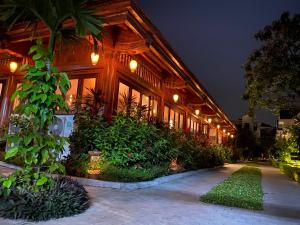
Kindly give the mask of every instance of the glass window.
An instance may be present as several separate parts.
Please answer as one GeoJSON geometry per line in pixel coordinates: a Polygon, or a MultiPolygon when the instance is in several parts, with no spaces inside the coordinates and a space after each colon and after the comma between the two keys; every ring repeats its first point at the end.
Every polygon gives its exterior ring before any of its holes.
{"type": "MultiPolygon", "coordinates": [[[[14,100],[13,105],[13,109],[14,109],[20,104],[20,100],[17,96],[14,100]]],[[[16,88],[17,90],[21,85],[22,83],[17,83],[16,88]]]]}
{"type": "Polygon", "coordinates": [[[71,86],[69,90],[67,91],[66,98],[67,104],[70,106],[72,106],[73,102],[76,100],[78,87],[78,79],[71,79],[70,82],[71,86]]]}
{"type": "Polygon", "coordinates": [[[164,106],[164,121],[163,119],[164,123],[168,123],[169,121],[169,107],[168,106],[164,106]]]}
{"type": "Polygon", "coordinates": [[[120,82],[119,85],[118,101],[118,111],[122,111],[123,109],[121,108],[125,106],[121,104],[124,104],[125,97],[127,98],[129,94],[129,87],[126,85],[120,82]]]}
{"type": "Polygon", "coordinates": [[[152,102],[151,106],[152,108],[152,116],[156,117],[157,116],[157,112],[158,104],[157,100],[153,99],[152,102]]]}
{"type": "Polygon", "coordinates": [[[180,123],[179,128],[182,129],[183,129],[183,122],[184,118],[183,114],[180,114],[180,123]]]}
{"type": "Polygon", "coordinates": [[[134,89],[132,89],[132,97],[134,101],[134,102],[139,103],[140,103],[140,92],[139,92],[134,89]]]}
{"type": "Polygon", "coordinates": [[[175,129],[177,129],[179,125],[179,113],[177,112],[175,112],[175,118],[174,123],[175,129]]]}
{"type": "Polygon", "coordinates": [[[83,80],[83,84],[82,97],[88,96],[90,93],[90,91],[88,90],[96,88],[95,87],[96,82],[96,78],[88,78],[83,80]]]}
{"type": "Polygon", "coordinates": [[[147,106],[148,109],[149,106],[149,97],[145,95],[142,95],[142,104],[143,106],[147,106]]]}
{"type": "Polygon", "coordinates": [[[2,95],[3,83],[0,83],[0,99],[2,95]]]}
{"type": "Polygon", "coordinates": [[[174,126],[174,110],[170,109],[170,117],[169,124],[170,128],[173,128],[174,126]]]}

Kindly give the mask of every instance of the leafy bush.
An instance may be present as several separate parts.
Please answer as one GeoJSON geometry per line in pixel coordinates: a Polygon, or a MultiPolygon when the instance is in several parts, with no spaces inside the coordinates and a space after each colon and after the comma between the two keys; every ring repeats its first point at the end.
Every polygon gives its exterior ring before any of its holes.
{"type": "MultiPolygon", "coordinates": [[[[22,182],[22,184],[18,183],[10,188],[10,192],[7,196],[6,190],[0,187],[0,216],[5,218],[16,219],[24,219],[32,221],[36,221],[47,220],[53,218],[59,218],[80,213],[86,210],[89,206],[89,201],[87,193],[83,187],[76,182],[66,177],[58,177],[60,178],[51,179],[52,186],[44,187],[38,191],[33,190],[31,185],[22,182]]],[[[17,177],[23,180],[23,176],[17,177]]]]}
{"type": "Polygon", "coordinates": [[[294,166],[286,163],[273,160],[272,163],[273,166],[278,168],[289,177],[294,180],[300,183],[300,167],[294,166]]]}
{"type": "Polygon", "coordinates": [[[127,168],[117,167],[111,164],[107,163],[100,166],[100,168],[101,172],[98,179],[111,181],[128,182],[133,182],[151,180],[158,177],[169,174],[169,164],[152,166],[148,168],[136,167],[129,167],[127,168]]]}
{"type": "Polygon", "coordinates": [[[119,114],[113,120],[109,127],[105,131],[102,136],[99,136],[95,141],[97,142],[96,146],[102,153],[103,159],[118,167],[124,167],[139,166],[146,167],[149,165],[160,165],[171,161],[171,159],[176,158],[176,150],[172,146],[170,141],[161,136],[159,130],[153,125],[143,120],[139,120],[119,114]]]}

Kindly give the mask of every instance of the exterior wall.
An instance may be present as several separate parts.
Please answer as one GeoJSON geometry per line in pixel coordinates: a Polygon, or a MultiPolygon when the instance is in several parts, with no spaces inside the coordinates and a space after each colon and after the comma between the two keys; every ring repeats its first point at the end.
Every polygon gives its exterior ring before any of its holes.
{"type": "MultiPolygon", "coordinates": [[[[228,127],[234,132],[235,128],[204,89],[165,42],[151,23],[143,14],[132,1],[124,1],[121,5],[120,1],[111,1],[98,9],[104,12],[103,17],[107,18],[105,26],[105,36],[103,40],[104,49],[97,65],[93,66],[90,61],[91,45],[87,40],[84,44],[63,46],[63,54],[58,54],[55,63],[59,70],[67,72],[73,85],[67,96],[66,100],[70,104],[86,93],[86,87],[93,87],[86,84],[93,84],[97,90],[102,90],[107,104],[105,108],[105,115],[109,118],[115,113],[118,107],[120,85],[128,87],[127,95],[139,96],[141,103],[146,102],[148,97],[148,104],[152,106],[148,113],[149,117],[155,117],[159,120],[178,129],[183,129],[191,132],[196,136],[201,135],[220,143],[224,138],[218,136],[216,129],[217,124],[228,127]],[[132,73],[129,68],[129,61],[134,58],[138,63],[138,69],[132,73]],[[174,94],[179,94],[179,100],[175,103],[172,98],[174,94]],[[200,115],[195,115],[195,109],[200,109],[200,115]],[[207,118],[212,118],[213,122],[208,125],[207,118]],[[123,12],[125,16],[120,16],[120,12],[123,12]]],[[[13,108],[10,98],[22,78],[22,74],[9,72],[7,61],[1,60],[0,54],[0,65],[4,68],[0,74],[1,101],[0,114],[0,125],[6,121],[13,108]]],[[[26,53],[31,43],[28,38],[31,34],[25,34],[21,32],[16,36],[16,32],[11,35],[12,44],[7,47],[16,52],[24,49],[22,57],[27,57],[26,53]]]]}

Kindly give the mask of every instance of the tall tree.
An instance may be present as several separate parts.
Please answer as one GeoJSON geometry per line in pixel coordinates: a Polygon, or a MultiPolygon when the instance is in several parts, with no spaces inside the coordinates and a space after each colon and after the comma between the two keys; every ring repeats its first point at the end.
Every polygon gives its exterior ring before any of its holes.
{"type": "Polygon", "coordinates": [[[250,112],[252,115],[256,107],[257,108],[263,108],[276,113],[283,108],[288,109],[297,107],[297,101],[299,101],[300,93],[300,14],[297,14],[291,17],[287,11],[281,15],[279,20],[273,21],[271,25],[267,26],[262,30],[255,34],[255,38],[263,45],[259,49],[255,50],[249,57],[244,67],[246,74],[246,90],[244,95],[244,99],[248,100],[250,112]]]}

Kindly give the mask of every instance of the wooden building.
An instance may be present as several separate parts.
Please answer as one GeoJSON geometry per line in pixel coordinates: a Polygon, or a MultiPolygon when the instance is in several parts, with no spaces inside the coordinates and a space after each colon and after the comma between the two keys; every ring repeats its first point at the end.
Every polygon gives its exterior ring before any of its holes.
{"type": "MultiPolygon", "coordinates": [[[[222,110],[199,82],[196,77],[184,64],[158,30],[145,15],[137,3],[131,0],[112,0],[108,1],[100,1],[96,4],[98,13],[104,18],[103,47],[97,62],[92,63],[91,56],[93,50],[89,36],[84,43],[78,44],[71,43],[64,45],[61,53],[57,51],[56,56],[56,65],[60,70],[68,73],[72,86],[67,95],[66,101],[70,103],[79,97],[87,94],[87,88],[101,89],[104,93],[107,104],[105,111],[106,115],[113,115],[117,108],[119,99],[122,94],[133,96],[144,105],[148,106],[148,115],[157,118],[173,127],[188,130],[195,134],[209,137],[212,141],[220,143],[228,138],[236,129],[222,110]]],[[[22,75],[19,71],[11,72],[13,66],[19,66],[24,63],[30,62],[30,58],[27,53],[33,43],[31,31],[26,30],[23,25],[19,25],[13,30],[5,33],[0,41],[0,124],[6,122],[16,103],[10,102],[10,97],[22,79],[22,75]]],[[[48,31],[41,25],[36,33],[47,42],[48,31]]]]}

